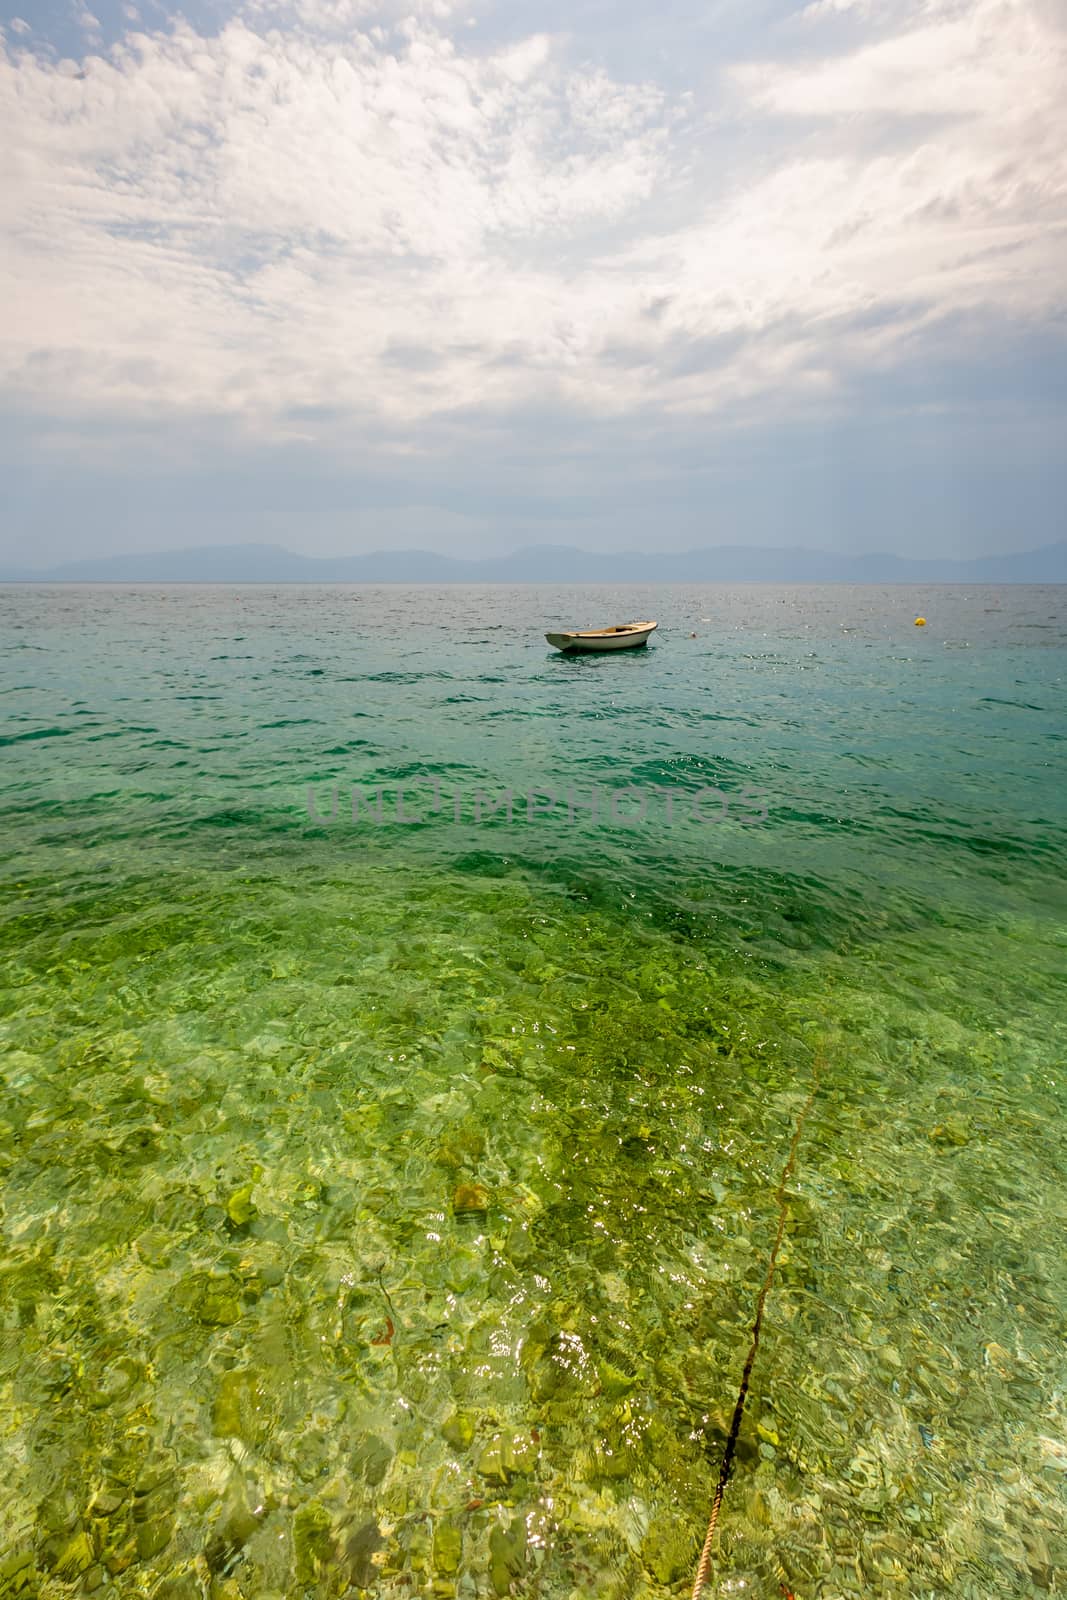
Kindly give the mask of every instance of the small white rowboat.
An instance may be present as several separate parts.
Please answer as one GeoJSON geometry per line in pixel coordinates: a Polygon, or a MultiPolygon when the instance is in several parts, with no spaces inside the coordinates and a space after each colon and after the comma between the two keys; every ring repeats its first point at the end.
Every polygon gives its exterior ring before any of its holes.
{"type": "Polygon", "coordinates": [[[610,651],[644,646],[657,626],[657,621],[641,621],[602,629],[560,633],[548,633],[544,636],[550,644],[562,651],[571,653],[610,651]]]}

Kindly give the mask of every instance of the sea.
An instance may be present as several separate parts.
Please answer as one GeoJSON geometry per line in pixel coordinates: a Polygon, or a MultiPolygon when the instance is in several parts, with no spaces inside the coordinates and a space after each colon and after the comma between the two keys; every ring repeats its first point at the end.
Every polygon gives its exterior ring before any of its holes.
{"type": "Polygon", "coordinates": [[[232,1600],[518,1596],[552,1600],[659,1600],[690,1592],[780,1216],[786,1219],[714,1545],[708,1596],[989,1600],[1066,1594],[1067,1030],[1067,587],[361,587],[17,585],[0,588],[0,1185],[0,1595],[232,1600]],[[647,649],[571,658],[548,647],[545,631],[636,619],[659,620],[647,649]]]}

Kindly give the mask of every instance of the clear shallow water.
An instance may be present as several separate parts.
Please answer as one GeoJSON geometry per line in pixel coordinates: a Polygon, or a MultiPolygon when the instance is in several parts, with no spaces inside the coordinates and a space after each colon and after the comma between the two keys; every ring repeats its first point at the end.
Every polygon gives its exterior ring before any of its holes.
{"type": "Polygon", "coordinates": [[[773,1192],[817,1050],[825,1059],[725,1515],[713,1594],[1032,1596],[1063,1592],[1064,1382],[1064,724],[1064,589],[0,589],[3,816],[0,1343],[0,1594],[644,1596],[688,1592],[774,1226],[773,1192]],[[547,650],[545,627],[655,614],[662,628],[648,652],[571,662],[547,650]],[[383,790],[383,820],[350,817],[351,785],[383,790]],[[726,795],[726,822],[695,820],[691,796],[710,786],[726,795]],[[511,790],[517,807],[474,821],[474,794],[511,790]]]}

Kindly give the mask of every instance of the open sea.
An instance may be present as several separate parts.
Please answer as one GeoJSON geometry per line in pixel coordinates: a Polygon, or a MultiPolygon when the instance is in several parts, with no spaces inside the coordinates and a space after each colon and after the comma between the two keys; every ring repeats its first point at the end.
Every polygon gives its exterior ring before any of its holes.
{"type": "Polygon", "coordinates": [[[765,1600],[990,1600],[1067,1594],[1067,1089],[1067,589],[1030,587],[361,588],[12,586],[0,589],[0,1186],[0,1596],[234,1600],[518,1596],[547,1600],[660,1600],[689,1593],[777,1222],[776,1190],[801,1108],[817,1074],[707,1594],[765,1600]],[[661,623],[647,650],[572,660],[549,650],[543,631],[647,616],[661,623]]]}

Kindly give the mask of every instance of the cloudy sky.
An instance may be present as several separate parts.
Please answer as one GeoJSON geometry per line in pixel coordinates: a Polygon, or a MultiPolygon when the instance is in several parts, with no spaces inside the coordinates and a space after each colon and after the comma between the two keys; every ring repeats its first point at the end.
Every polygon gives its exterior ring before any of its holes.
{"type": "Polygon", "coordinates": [[[181,12],[157,0],[0,0],[0,554],[27,565],[127,550],[263,539],[317,555],[406,545],[471,554],[541,542],[633,550],[740,542],[961,555],[1029,548],[1064,535],[1067,471],[1067,0],[496,0],[192,0],[181,12]]]}

